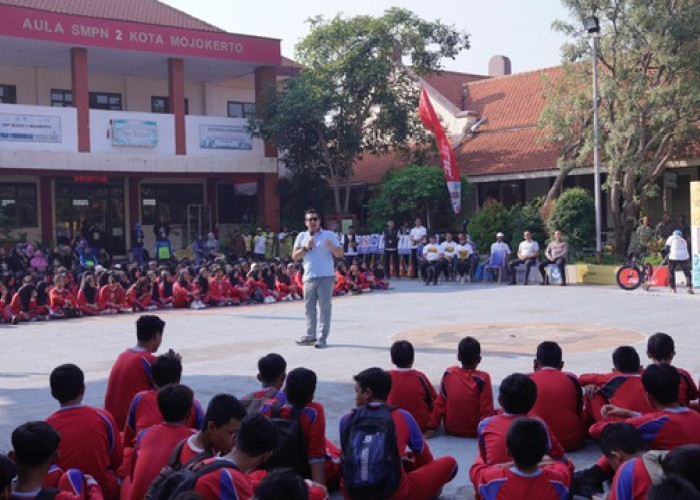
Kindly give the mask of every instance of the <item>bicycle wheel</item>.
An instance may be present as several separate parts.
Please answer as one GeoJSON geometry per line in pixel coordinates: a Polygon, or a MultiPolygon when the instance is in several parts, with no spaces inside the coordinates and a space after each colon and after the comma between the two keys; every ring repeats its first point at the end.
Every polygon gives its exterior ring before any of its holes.
{"type": "Polygon", "coordinates": [[[625,265],[618,270],[616,277],[617,284],[623,289],[629,291],[636,289],[643,283],[643,277],[641,271],[636,267],[625,265]]]}

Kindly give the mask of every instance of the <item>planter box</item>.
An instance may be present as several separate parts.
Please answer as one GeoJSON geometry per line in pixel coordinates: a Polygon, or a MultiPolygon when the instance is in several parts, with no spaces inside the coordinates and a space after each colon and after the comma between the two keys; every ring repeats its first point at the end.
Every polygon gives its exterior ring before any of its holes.
{"type": "Polygon", "coordinates": [[[577,277],[580,277],[580,282],[590,284],[616,285],[616,274],[620,266],[613,265],[580,264],[576,266],[579,267],[577,277]]]}

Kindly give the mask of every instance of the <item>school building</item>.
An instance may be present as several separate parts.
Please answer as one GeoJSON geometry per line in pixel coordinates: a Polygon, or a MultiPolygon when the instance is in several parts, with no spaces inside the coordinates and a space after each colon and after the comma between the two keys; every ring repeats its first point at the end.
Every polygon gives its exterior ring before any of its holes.
{"type": "Polygon", "coordinates": [[[129,251],[131,229],[136,221],[143,223],[147,248],[154,243],[153,225],[163,216],[170,224],[170,237],[176,249],[189,244],[198,233],[216,229],[223,241],[234,225],[264,223],[276,230],[279,223],[279,201],[275,191],[278,178],[277,149],[250,136],[245,129],[248,118],[269,87],[291,72],[291,63],[280,56],[280,40],[226,32],[155,0],[85,1],[0,0],[0,207],[9,218],[15,233],[27,232],[27,239],[46,243],[72,237],[82,227],[100,224],[113,254],[124,255],[129,251]]]}

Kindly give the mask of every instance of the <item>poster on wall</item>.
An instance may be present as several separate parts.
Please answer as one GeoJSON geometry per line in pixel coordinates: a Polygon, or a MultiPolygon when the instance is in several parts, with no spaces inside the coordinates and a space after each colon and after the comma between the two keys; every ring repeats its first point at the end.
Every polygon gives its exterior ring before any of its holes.
{"type": "Polygon", "coordinates": [[[157,122],[153,121],[114,119],[109,121],[111,122],[111,137],[112,145],[122,147],[126,146],[135,147],[156,147],[158,143],[158,135],[157,122]]]}
{"type": "Polygon", "coordinates": [[[692,271],[692,277],[693,287],[696,288],[700,285],[700,250],[699,246],[700,242],[700,181],[694,181],[690,183],[690,190],[691,212],[690,216],[691,234],[691,249],[692,271]]]}
{"type": "Polygon", "coordinates": [[[246,132],[244,126],[222,125],[209,125],[203,124],[199,126],[200,134],[200,149],[246,150],[252,150],[252,140],[250,134],[246,132]]]}
{"type": "Polygon", "coordinates": [[[46,143],[61,143],[62,139],[61,130],[61,118],[58,116],[49,116],[18,114],[0,114],[0,140],[4,141],[21,142],[46,143]]]}

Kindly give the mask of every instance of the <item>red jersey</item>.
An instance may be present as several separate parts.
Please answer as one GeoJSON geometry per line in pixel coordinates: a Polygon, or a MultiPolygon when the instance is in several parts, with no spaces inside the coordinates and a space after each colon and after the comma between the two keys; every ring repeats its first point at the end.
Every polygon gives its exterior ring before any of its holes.
{"type": "Polygon", "coordinates": [[[543,368],[530,375],[537,387],[537,396],[536,401],[529,415],[537,416],[543,419],[549,426],[557,439],[567,451],[576,449],[581,446],[586,435],[586,427],[584,426],[582,390],[575,375],[563,372],[553,368],[543,368]]]}
{"type": "Polygon", "coordinates": [[[58,466],[65,470],[76,468],[87,474],[92,475],[102,488],[105,498],[119,498],[119,484],[114,473],[121,464],[123,456],[122,445],[119,439],[119,432],[113,417],[109,412],[87,406],[62,407],[45,420],[61,435],[59,450],[58,466]]]}
{"type": "MultiPolygon", "coordinates": [[[[597,386],[596,396],[601,398],[607,403],[623,408],[642,413],[647,413],[655,411],[647,401],[642,383],[640,374],[629,374],[617,372],[603,374],[585,374],[580,376],[578,380],[581,386],[585,386],[591,384],[597,386]]],[[[598,420],[602,417],[598,414],[593,416],[598,420]]]]}
{"type": "MultiPolygon", "coordinates": [[[[299,421],[302,435],[307,446],[307,457],[310,465],[312,464],[325,461],[326,451],[325,426],[325,413],[322,405],[315,402],[310,402],[303,410],[300,416],[299,421]]],[[[272,412],[274,400],[269,400],[260,408],[260,413],[269,418],[272,416],[272,412]]],[[[289,403],[284,403],[280,410],[280,418],[290,418],[292,407],[289,403]]]]}
{"type": "Polygon", "coordinates": [[[77,300],[73,294],[67,289],[63,288],[60,290],[54,287],[49,292],[49,305],[52,310],[56,311],[61,309],[65,307],[75,307],[77,304],[77,300]],[[70,306],[68,306],[68,302],[70,302],[70,306]]]}
{"type": "MultiPolygon", "coordinates": [[[[231,461],[231,467],[225,467],[204,475],[197,480],[194,487],[194,492],[199,494],[206,500],[248,500],[252,498],[254,493],[254,488],[253,484],[246,474],[239,471],[231,461]]],[[[215,460],[229,460],[225,458],[206,459],[204,463],[210,463],[215,460]]]]}
{"type": "MultiPolygon", "coordinates": [[[[142,431],[152,426],[163,423],[163,418],[158,406],[157,397],[157,390],[153,389],[152,390],[142,391],[135,396],[129,408],[123,435],[123,444],[125,447],[133,445],[136,436],[142,431]]],[[[195,399],[193,403],[189,419],[186,423],[187,427],[198,430],[201,428],[204,418],[204,411],[200,403],[195,399]]]]}
{"type": "Polygon", "coordinates": [[[490,466],[482,463],[475,463],[470,470],[470,477],[475,485],[475,488],[484,500],[504,500],[508,499],[529,500],[564,500],[568,499],[570,485],[572,477],[572,473],[566,465],[561,463],[546,465],[537,469],[533,474],[526,474],[520,471],[515,467],[510,468],[490,466]]]}
{"type": "MultiPolygon", "coordinates": [[[[651,450],[672,450],[684,444],[700,444],[700,414],[686,407],[669,408],[651,413],[643,414],[625,421],[638,429],[651,450]]],[[[607,422],[598,422],[590,427],[589,432],[594,440],[599,438],[607,422]]]]}
{"type": "MultiPolygon", "coordinates": [[[[58,489],[59,493],[55,498],[62,500],[74,499],[87,500],[101,500],[104,498],[101,488],[94,479],[88,483],[84,473],[78,469],[70,469],[65,472],[54,464],[50,468],[45,477],[42,489],[58,489]]],[[[35,498],[35,495],[27,497],[27,493],[14,493],[10,498],[35,498]]]]}
{"type": "Polygon", "coordinates": [[[134,347],[122,352],[115,362],[110,373],[105,394],[105,409],[113,415],[119,429],[123,429],[125,424],[129,407],[135,395],[139,392],[154,388],[151,376],[151,364],[155,359],[154,355],[139,347],[134,347]]]}
{"type": "Polygon", "coordinates": [[[92,302],[88,300],[84,290],[79,290],[77,297],[77,302],[80,307],[85,307],[89,304],[98,306],[97,310],[101,310],[105,308],[100,306],[99,297],[99,293],[96,289],[95,292],[94,297],[92,302]]]}
{"type": "Polygon", "coordinates": [[[134,446],[132,480],[131,489],[129,499],[138,500],[144,498],[150,484],[158,475],[162,468],[167,465],[174,448],[181,441],[196,433],[193,429],[184,425],[168,423],[162,423],[148,428],[139,433],[134,446]]]}
{"type": "Polygon", "coordinates": [[[652,481],[647,469],[641,457],[636,457],[629,460],[618,467],[613,478],[612,485],[608,500],[646,500],[648,491],[652,485],[652,481]]]}
{"type": "Polygon", "coordinates": [[[400,407],[408,411],[415,419],[422,431],[425,430],[428,425],[437,395],[435,390],[425,374],[419,371],[412,369],[397,369],[388,371],[392,379],[391,389],[387,401],[389,405],[400,407]]]}
{"type": "Polygon", "coordinates": [[[36,299],[30,299],[29,304],[26,310],[25,309],[21,299],[19,293],[15,292],[12,297],[10,305],[11,314],[14,316],[19,316],[21,312],[27,313],[33,316],[34,315],[38,314],[38,308],[37,304],[36,299]]]}
{"type": "Polygon", "coordinates": [[[195,291],[195,286],[192,284],[187,284],[186,286],[182,286],[179,282],[175,282],[173,286],[173,306],[176,308],[184,308],[189,306],[193,299],[192,293],[195,291]]]}
{"type": "Polygon", "coordinates": [[[679,390],[679,402],[685,406],[690,406],[690,402],[698,398],[698,389],[690,374],[686,370],[676,367],[675,367],[678,372],[680,377],[679,390]]]}
{"type": "Polygon", "coordinates": [[[101,287],[99,295],[99,300],[102,306],[106,308],[119,309],[126,307],[125,299],[125,290],[118,284],[112,289],[109,284],[108,284],[101,287]]]}
{"type": "Polygon", "coordinates": [[[209,294],[211,299],[221,301],[231,297],[231,286],[227,279],[217,280],[213,278],[209,280],[209,294]]]}
{"type": "Polygon", "coordinates": [[[438,427],[443,419],[446,434],[473,437],[477,436],[477,427],[480,421],[494,414],[492,385],[489,374],[482,371],[453,366],[447,369],[442,378],[440,389],[431,417],[427,427],[433,429],[438,427]]]}
{"type": "MultiPolygon", "coordinates": [[[[508,430],[511,424],[517,419],[526,415],[513,415],[504,413],[487,418],[479,423],[477,435],[479,454],[484,463],[488,465],[497,465],[513,461],[508,453],[506,442],[506,438],[508,430]]],[[[547,431],[548,437],[546,452],[552,459],[561,460],[565,459],[565,453],[563,448],[554,435],[545,421],[537,417],[532,417],[540,421],[547,431]]]]}

